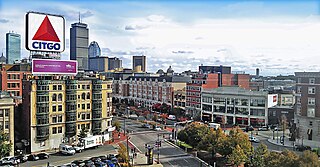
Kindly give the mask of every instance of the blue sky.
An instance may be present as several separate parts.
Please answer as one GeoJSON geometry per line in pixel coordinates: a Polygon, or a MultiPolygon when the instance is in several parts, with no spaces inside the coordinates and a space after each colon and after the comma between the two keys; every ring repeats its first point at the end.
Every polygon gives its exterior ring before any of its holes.
{"type": "MultiPolygon", "coordinates": [[[[170,64],[175,71],[179,72],[190,69],[195,71],[198,65],[231,65],[234,71],[244,71],[248,73],[254,73],[254,68],[260,68],[263,75],[291,74],[295,71],[319,71],[320,36],[319,1],[190,1],[87,1],[0,1],[0,31],[1,37],[0,46],[4,52],[5,44],[5,32],[14,31],[22,35],[22,44],[24,49],[24,17],[26,11],[38,11],[64,15],[66,19],[66,37],[67,47],[62,59],[68,59],[69,50],[68,46],[70,24],[78,21],[78,11],[82,16],[82,21],[88,24],[90,31],[89,40],[98,42],[102,50],[103,55],[123,58],[123,66],[131,68],[131,55],[146,54],[148,61],[148,71],[155,72],[158,68],[167,69],[170,64]]],[[[29,53],[23,49],[23,58],[29,53]]]]}

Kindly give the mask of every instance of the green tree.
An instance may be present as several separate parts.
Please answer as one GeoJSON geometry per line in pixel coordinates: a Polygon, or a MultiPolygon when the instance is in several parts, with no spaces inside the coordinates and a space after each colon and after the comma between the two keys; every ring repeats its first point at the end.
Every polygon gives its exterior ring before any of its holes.
{"type": "Polygon", "coordinates": [[[243,149],[238,145],[235,145],[237,146],[233,149],[231,154],[229,155],[228,156],[228,162],[236,166],[238,166],[244,163],[247,159],[247,158],[246,154],[245,154],[243,149]]]}
{"type": "Polygon", "coordinates": [[[77,135],[81,138],[83,138],[87,137],[88,129],[84,128],[82,128],[79,135],[77,135]]]}
{"type": "Polygon", "coordinates": [[[222,130],[221,128],[220,128],[215,131],[215,130],[211,128],[208,132],[202,139],[199,143],[197,147],[198,149],[203,150],[210,151],[213,155],[213,157],[216,152],[220,153],[220,151],[224,149],[224,145],[223,144],[226,139],[227,139],[225,134],[222,130]]]}
{"type": "Polygon", "coordinates": [[[314,153],[310,151],[304,151],[302,155],[300,155],[298,161],[299,167],[319,167],[320,165],[318,158],[318,156],[314,153]]]}
{"type": "Polygon", "coordinates": [[[113,125],[119,133],[120,130],[121,128],[121,125],[119,121],[117,120],[113,122],[113,125]]]}
{"type": "Polygon", "coordinates": [[[0,158],[1,158],[7,155],[11,152],[12,148],[12,143],[9,142],[9,136],[7,132],[6,134],[1,126],[0,127],[0,158]]]}
{"type": "Polygon", "coordinates": [[[269,153],[269,152],[266,145],[264,144],[260,144],[254,151],[252,157],[252,162],[251,162],[254,167],[265,167],[266,165],[266,158],[268,157],[269,153]]]}
{"type": "MultiPolygon", "coordinates": [[[[195,124],[197,123],[192,123],[189,125],[184,129],[179,132],[180,133],[186,133],[182,135],[180,135],[180,137],[183,137],[183,138],[178,138],[181,140],[192,146],[194,148],[196,148],[201,141],[204,136],[209,132],[209,128],[205,125],[195,124]],[[187,136],[185,139],[183,136],[187,136]]],[[[178,136],[179,137],[179,133],[178,136]]]]}
{"type": "Polygon", "coordinates": [[[267,155],[266,160],[266,166],[271,167],[280,167],[281,162],[280,161],[280,157],[283,156],[281,153],[275,152],[271,152],[267,155]]]}
{"type": "Polygon", "coordinates": [[[299,156],[295,153],[289,150],[285,149],[282,153],[282,156],[280,156],[280,165],[283,166],[298,167],[298,162],[297,164],[299,156]]]}

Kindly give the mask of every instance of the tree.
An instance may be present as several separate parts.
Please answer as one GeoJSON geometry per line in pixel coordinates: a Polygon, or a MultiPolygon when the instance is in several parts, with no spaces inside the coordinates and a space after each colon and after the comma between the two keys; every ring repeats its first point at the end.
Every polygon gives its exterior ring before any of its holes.
{"type": "Polygon", "coordinates": [[[260,144],[254,151],[252,157],[252,162],[251,162],[254,167],[265,167],[266,165],[266,158],[268,157],[269,153],[269,152],[266,145],[264,144],[260,144]]]}
{"type": "Polygon", "coordinates": [[[299,166],[298,162],[298,158],[299,158],[297,154],[293,152],[286,149],[281,153],[273,152],[268,153],[270,154],[266,156],[266,166],[271,167],[280,167],[284,166],[297,167],[299,166]]]}
{"type": "Polygon", "coordinates": [[[227,140],[223,141],[223,149],[219,151],[222,155],[226,156],[230,155],[236,146],[239,145],[240,148],[243,149],[243,150],[247,157],[248,157],[251,155],[252,151],[252,146],[250,141],[248,135],[244,133],[241,129],[237,128],[235,128],[230,131],[228,137],[227,135],[227,140]]]}
{"type": "Polygon", "coordinates": [[[319,161],[318,160],[318,156],[314,153],[308,150],[309,151],[304,151],[302,155],[301,154],[298,160],[298,166],[301,167],[319,167],[320,165],[319,161]]]}
{"type": "Polygon", "coordinates": [[[119,121],[117,120],[113,122],[113,125],[119,133],[120,130],[121,128],[121,125],[119,121]]]}
{"type": "Polygon", "coordinates": [[[83,138],[87,137],[88,129],[84,128],[82,128],[79,135],[77,135],[81,138],[83,138]]]}
{"type": "Polygon", "coordinates": [[[208,132],[202,139],[199,143],[197,147],[198,149],[203,150],[209,151],[211,152],[213,156],[218,152],[219,154],[224,148],[223,142],[224,144],[224,142],[227,138],[225,134],[222,130],[221,128],[220,128],[215,131],[215,130],[211,128],[208,132]]]}
{"type": "Polygon", "coordinates": [[[233,149],[231,154],[229,155],[228,156],[228,162],[236,166],[238,166],[245,162],[247,159],[247,158],[246,154],[245,154],[243,149],[238,145],[235,145],[237,146],[233,149]]]}
{"type": "Polygon", "coordinates": [[[179,139],[185,142],[190,145],[194,148],[196,148],[201,141],[204,136],[208,133],[209,129],[206,125],[202,125],[194,123],[192,123],[189,125],[184,129],[179,132],[178,137],[179,139]],[[181,137],[183,137],[183,138],[179,138],[181,137]]]}
{"type": "Polygon", "coordinates": [[[9,142],[9,136],[7,132],[6,134],[1,126],[0,127],[0,159],[5,156],[9,154],[11,152],[12,148],[12,143],[9,142]]]}
{"type": "Polygon", "coordinates": [[[127,163],[129,162],[129,159],[126,146],[122,143],[119,143],[119,147],[118,154],[120,160],[118,161],[122,162],[127,163]]]}

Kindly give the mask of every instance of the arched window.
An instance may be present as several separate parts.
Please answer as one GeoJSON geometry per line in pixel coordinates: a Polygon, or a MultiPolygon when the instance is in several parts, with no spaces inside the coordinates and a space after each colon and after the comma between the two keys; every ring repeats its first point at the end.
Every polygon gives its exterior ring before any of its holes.
{"type": "Polygon", "coordinates": [[[82,99],[85,100],[85,95],[86,97],[85,93],[82,93],[82,99]]]}
{"type": "Polygon", "coordinates": [[[52,99],[52,101],[57,101],[57,95],[55,94],[53,94],[52,99]]]}
{"type": "Polygon", "coordinates": [[[90,99],[90,93],[88,91],[87,95],[87,99],[90,99]]]}
{"type": "Polygon", "coordinates": [[[62,101],[62,95],[61,92],[58,96],[58,101],[62,101]]]}

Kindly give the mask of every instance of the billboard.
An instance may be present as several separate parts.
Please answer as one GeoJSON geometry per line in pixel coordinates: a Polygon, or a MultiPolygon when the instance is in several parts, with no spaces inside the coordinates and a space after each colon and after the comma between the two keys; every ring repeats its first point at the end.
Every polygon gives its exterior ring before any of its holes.
{"type": "Polygon", "coordinates": [[[278,101],[278,95],[276,94],[268,94],[268,107],[272,107],[276,105],[277,105],[278,101]]]}
{"type": "Polygon", "coordinates": [[[63,52],[65,48],[65,20],[63,16],[53,15],[42,13],[32,12],[28,12],[26,15],[26,49],[32,51],[56,52],[63,52]]]}
{"type": "Polygon", "coordinates": [[[33,59],[32,62],[32,74],[59,74],[76,75],[77,73],[77,61],[67,60],[63,60],[45,59],[33,59]]]}

